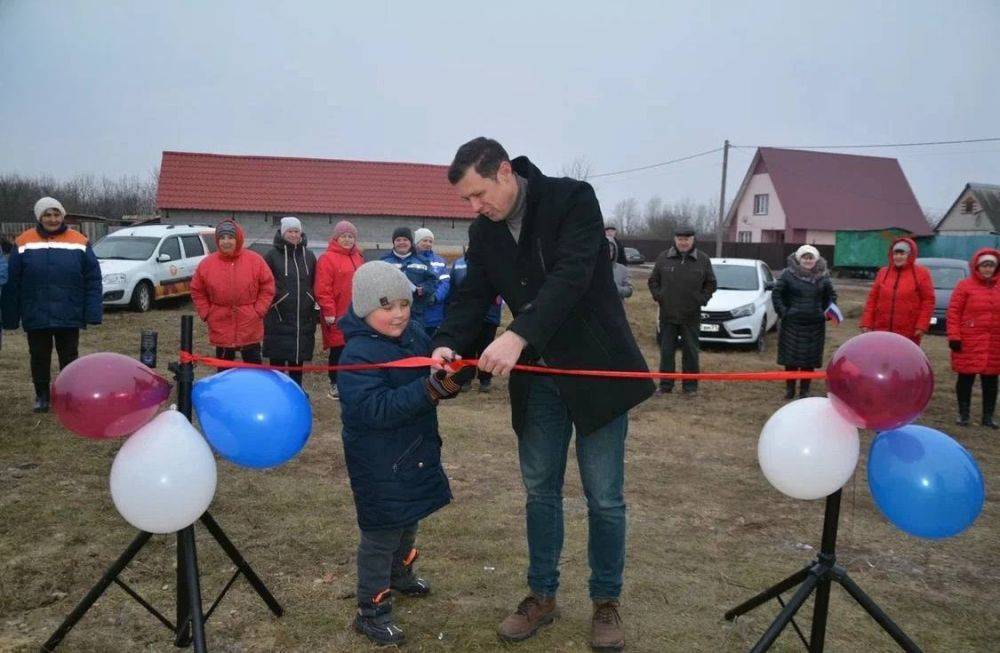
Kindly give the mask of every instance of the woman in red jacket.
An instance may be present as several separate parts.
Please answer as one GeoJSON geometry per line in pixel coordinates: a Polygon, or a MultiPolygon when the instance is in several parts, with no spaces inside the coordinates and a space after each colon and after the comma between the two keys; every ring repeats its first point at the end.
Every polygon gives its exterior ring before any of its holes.
{"type": "Polygon", "coordinates": [[[976,252],[970,263],[971,275],[960,282],[953,291],[947,313],[947,335],[950,348],[952,369],[958,374],[956,389],[959,410],[958,425],[967,427],[969,420],[972,389],[976,374],[981,376],[983,399],[982,425],[994,429],[999,429],[994,417],[1000,368],[1000,288],[996,274],[1000,251],[990,248],[982,248],[976,252]]]}
{"type": "MultiPolygon", "coordinates": [[[[337,324],[337,320],[346,313],[352,298],[352,282],[355,271],[365,262],[357,244],[358,231],[353,224],[345,220],[338,223],[335,227],[326,251],[319,259],[317,265],[314,292],[316,300],[320,307],[322,320],[321,325],[324,347],[329,349],[328,364],[332,366],[338,363],[345,344],[345,339],[337,324]]],[[[335,371],[330,371],[329,376],[331,384],[330,397],[336,399],[338,395],[335,371]]]]}
{"type": "Polygon", "coordinates": [[[263,319],[275,295],[275,283],[272,273],[262,257],[254,252],[243,248],[244,238],[242,229],[234,220],[221,221],[214,231],[218,249],[199,263],[191,283],[191,296],[199,316],[209,327],[209,342],[216,346],[216,357],[233,361],[238,350],[244,362],[261,363],[261,343],[264,333],[263,319]]]}
{"type": "Polygon", "coordinates": [[[860,323],[861,331],[890,331],[908,338],[919,345],[923,334],[927,331],[935,304],[933,282],[928,270],[916,264],[917,252],[916,242],[908,238],[898,238],[891,245],[889,255],[889,265],[879,270],[868,297],[860,323]]]}

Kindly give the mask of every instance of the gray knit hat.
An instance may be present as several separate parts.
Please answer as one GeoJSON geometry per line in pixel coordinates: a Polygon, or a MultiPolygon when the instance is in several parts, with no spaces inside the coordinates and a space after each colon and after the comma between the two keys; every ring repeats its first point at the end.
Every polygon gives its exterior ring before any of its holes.
{"type": "Polygon", "coordinates": [[[371,261],[360,266],[354,275],[352,285],[352,303],[353,311],[359,318],[365,318],[373,311],[390,303],[395,300],[412,300],[413,286],[404,274],[394,266],[382,261],[371,261]]]}

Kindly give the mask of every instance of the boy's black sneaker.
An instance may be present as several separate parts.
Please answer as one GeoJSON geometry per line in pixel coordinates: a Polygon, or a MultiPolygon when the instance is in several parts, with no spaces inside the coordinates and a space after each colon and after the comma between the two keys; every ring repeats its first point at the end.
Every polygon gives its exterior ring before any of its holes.
{"type": "Polygon", "coordinates": [[[366,636],[370,641],[379,646],[397,646],[405,642],[405,635],[402,629],[393,623],[390,615],[374,616],[364,616],[359,613],[355,616],[353,627],[355,631],[366,636]]]}
{"type": "Polygon", "coordinates": [[[392,591],[410,597],[419,597],[428,595],[431,591],[429,583],[424,579],[411,573],[410,575],[392,580],[390,587],[392,591]]]}
{"type": "Polygon", "coordinates": [[[411,597],[427,596],[431,590],[429,583],[415,574],[413,567],[419,556],[419,549],[412,548],[402,563],[401,567],[394,569],[390,581],[390,590],[411,597]]]}

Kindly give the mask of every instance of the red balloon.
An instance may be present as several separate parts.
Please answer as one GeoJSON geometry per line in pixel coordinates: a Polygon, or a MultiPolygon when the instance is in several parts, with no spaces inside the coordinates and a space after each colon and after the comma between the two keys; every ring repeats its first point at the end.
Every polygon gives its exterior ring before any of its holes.
{"type": "Polygon", "coordinates": [[[103,352],[84,356],[74,361],[60,372],[51,387],[51,406],[61,424],[78,435],[96,439],[116,438],[134,433],[154,417],[160,405],[170,396],[171,384],[135,359],[116,353],[103,352]]]}
{"type": "Polygon", "coordinates": [[[843,417],[857,426],[880,431],[894,429],[912,422],[921,414],[930,401],[934,385],[933,372],[929,361],[920,347],[905,337],[889,332],[868,332],[850,339],[838,348],[827,367],[827,385],[830,398],[834,406],[843,417]]]}

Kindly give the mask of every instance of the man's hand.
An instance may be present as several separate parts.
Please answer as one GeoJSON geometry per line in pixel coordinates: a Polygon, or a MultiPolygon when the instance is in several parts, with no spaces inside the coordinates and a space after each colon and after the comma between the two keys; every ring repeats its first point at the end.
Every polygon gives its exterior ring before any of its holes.
{"type": "Polygon", "coordinates": [[[916,338],[920,338],[924,335],[924,331],[920,329],[916,329],[915,332],[915,336],[916,338]]]}
{"type": "Polygon", "coordinates": [[[862,326],[861,325],[860,330],[862,333],[867,333],[871,330],[869,327],[862,326]]]}
{"type": "Polygon", "coordinates": [[[334,316],[325,316],[324,319],[325,323],[330,326],[334,325],[336,321],[336,317],[334,316]]]}
{"type": "Polygon", "coordinates": [[[508,375],[518,360],[527,342],[524,338],[513,332],[508,330],[495,339],[483,352],[479,358],[478,367],[484,371],[503,377],[508,375]]]}
{"type": "Polygon", "coordinates": [[[441,346],[432,351],[431,357],[434,361],[431,366],[431,370],[444,370],[446,364],[462,358],[450,348],[441,346]]]}

